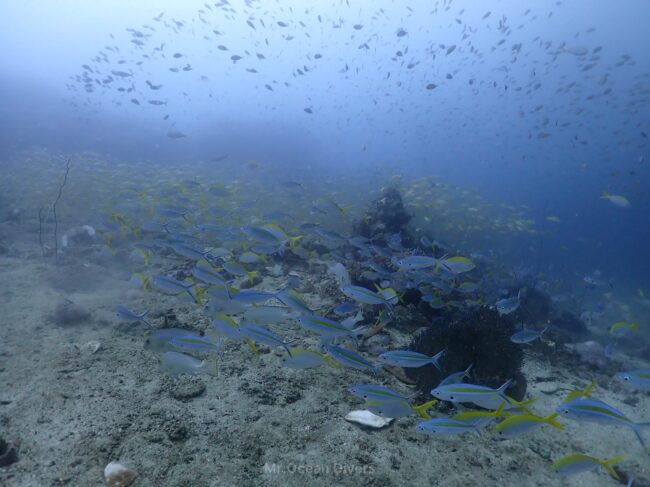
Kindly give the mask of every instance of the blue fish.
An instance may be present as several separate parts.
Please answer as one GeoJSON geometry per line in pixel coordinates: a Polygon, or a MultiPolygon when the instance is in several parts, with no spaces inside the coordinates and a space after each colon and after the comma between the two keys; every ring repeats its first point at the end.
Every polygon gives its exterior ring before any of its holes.
{"type": "Polygon", "coordinates": [[[542,335],[548,328],[543,328],[545,329],[540,331],[534,330],[522,330],[514,334],[510,337],[510,341],[517,344],[529,344],[536,339],[540,339],[542,335]]]}
{"type": "Polygon", "coordinates": [[[578,398],[562,404],[557,408],[557,412],[564,416],[575,420],[610,425],[622,425],[631,428],[646,452],[647,451],[644,440],[639,431],[644,428],[650,427],[650,422],[636,423],[632,421],[623,413],[617,409],[599,400],[591,398],[578,398]]]}
{"type": "Polygon", "coordinates": [[[153,285],[163,292],[168,294],[177,295],[184,293],[187,293],[191,297],[193,301],[198,303],[198,300],[193,291],[194,284],[180,281],[170,277],[159,275],[154,278],[153,285]]]}
{"type": "Polygon", "coordinates": [[[406,350],[390,351],[380,354],[378,358],[383,363],[388,365],[406,368],[417,368],[429,364],[433,365],[441,371],[441,367],[439,362],[446,352],[446,348],[432,357],[422,353],[406,350]]]}
{"type": "Polygon", "coordinates": [[[614,377],[629,387],[639,390],[650,391],[650,369],[645,369],[643,370],[635,370],[617,373],[614,377]]]}
{"type": "Polygon", "coordinates": [[[170,344],[177,348],[200,352],[202,351],[219,352],[223,344],[220,342],[216,342],[209,338],[210,337],[192,335],[188,334],[188,335],[175,336],[170,340],[170,344]]]}
{"type": "Polygon", "coordinates": [[[495,305],[497,312],[501,315],[506,315],[511,313],[515,311],[519,308],[520,304],[521,290],[520,290],[517,296],[508,298],[502,299],[496,302],[495,305]]]}
{"type": "Polygon", "coordinates": [[[355,369],[370,371],[375,375],[381,368],[383,364],[374,364],[358,354],[348,349],[331,344],[325,346],[326,350],[329,354],[338,364],[355,369]]]}
{"type": "Polygon", "coordinates": [[[403,401],[410,402],[410,398],[392,390],[386,387],[377,385],[358,384],[348,388],[348,391],[364,400],[369,401],[373,400],[378,401],[403,401]]]}
{"type": "Polygon", "coordinates": [[[472,422],[456,420],[452,418],[434,418],[420,423],[415,426],[416,431],[433,436],[449,436],[467,433],[479,433],[481,425],[480,422],[472,422]]]}
{"type": "Polygon", "coordinates": [[[292,355],[288,345],[293,342],[287,342],[283,340],[278,336],[272,332],[262,327],[254,325],[241,325],[239,328],[241,335],[251,340],[271,346],[279,346],[285,348],[290,358],[292,355]]]}
{"type": "Polygon", "coordinates": [[[123,306],[119,305],[115,309],[115,314],[121,319],[132,323],[136,322],[140,322],[148,326],[152,325],[146,320],[149,310],[144,311],[143,313],[139,314],[123,306]]]}

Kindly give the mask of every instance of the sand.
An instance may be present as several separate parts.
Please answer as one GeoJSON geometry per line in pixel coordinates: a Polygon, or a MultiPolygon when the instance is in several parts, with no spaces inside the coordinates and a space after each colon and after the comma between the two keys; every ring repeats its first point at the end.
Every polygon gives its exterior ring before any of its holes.
{"type": "MultiPolygon", "coordinates": [[[[491,433],[442,439],[416,434],[417,417],[404,418],[379,431],[369,431],[343,420],[348,411],[362,408],[362,403],[344,390],[352,384],[373,381],[370,375],[357,371],[329,369],[291,370],[280,366],[281,349],[262,347],[256,356],[244,344],[227,344],[218,377],[168,376],[159,370],[157,354],[144,349],[148,326],[123,324],[111,313],[116,304],[150,310],[153,327],[178,326],[205,330],[210,326],[191,303],[153,291],[146,294],[130,286],[118,266],[109,266],[110,258],[77,258],[57,265],[39,255],[38,247],[14,245],[0,259],[0,295],[2,299],[0,326],[0,436],[17,447],[18,461],[0,469],[1,486],[101,486],[104,467],[112,460],[131,466],[138,474],[133,486],[359,486],[548,486],[552,485],[605,486],[620,485],[602,469],[565,478],[556,477],[548,468],[553,459],[578,451],[600,457],[627,456],[620,470],[637,478],[637,485],[648,485],[650,461],[629,429],[563,421],[565,432],[545,427],[521,438],[498,442],[491,433]],[[75,324],[55,324],[53,310],[66,299],[88,312],[88,316],[75,324]]],[[[586,386],[595,372],[586,366],[549,363],[548,357],[532,349],[527,353],[524,371],[529,383],[529,396],[539,397],[534,410],[548,415],[570,389],[586,386]]],[[[614,383],[603,383],[596,396],[639,420],[650,420],[649,394],[629,391],[614,383]]],[[[410,388],[384,373],[384,384],[407,393],[410,388]]],[[[329,277],[314,274],[315,290],[326,289],[329,277]]],[[[327,303],[328,297],[308,292],[307,299],[314,304],[327,303]]],[[[297,325],[287,325],[286,336],[301,336],[297,325]]],[[[394,330],[393,344],[403,340],[394,330]]]]}

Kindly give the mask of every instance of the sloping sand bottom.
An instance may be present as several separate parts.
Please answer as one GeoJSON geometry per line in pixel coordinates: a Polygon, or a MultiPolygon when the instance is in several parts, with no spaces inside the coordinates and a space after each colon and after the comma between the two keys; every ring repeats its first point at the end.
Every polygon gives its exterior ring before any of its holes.
{"type": "MultiPolygon", "coordinates": [[[[281,351],[264,348],[257,357],[244,345],[228,344],[218,377],[170,377],[159,371],[157,355],[144,349],[146,325],[121,325],[111,312],[116,304],[135,304],[139,310],[151,306],[154,325],[161,326],[165,309],[173,308],[180,323],[207,330],[208,324],[178,298],[132,290],[125,282],[99,272],[96,285],[58,289],[52,285],[53,265],[3,257],[0,296],[3,302],[0,331],[0,436],[18,446],[18,462],[0,469],[0,484],[13,486],[102,485],[104,466],[113,460],[132,466],[138,473],[135,486],[190,486],[245,485],[296,486],[315,485],[384,486],[399,485],[422,486],[548,486],[552,485],[605,486],[621,485],[601,469],[567,478],[556,477],[549,469],[551,461],[569,453],[582,452],[603,458],[626,455],[621,471],[637,477],[637,487],[650,477],[650,462],[630,429],[564,421],[565,431],[545,427],[515,440],[497,441],[491,433],[440,439],[415,433],[416,416],[401,419],[381,431],[367,431],[343,420],[346,413],[363,405],[344,390],[354,383],[371,382],[373,377],[357,371],[326,368],[297,371],[280,366],[281,351]],[[54,324],[50,315],[64,298],[91,312],[88,321],[66,326],[54,324]],[[93,352],[95,340],[101,347],[93,352]]],[[[570,389],[586,387],[592,375],[588,369],[551,365],[543,356],[528,354],[525,365],[530,397],[539,397],[534,410],[549,415],[570,389]]],[[[596,396],[621,409],[636,421],[650,420],[650,402],[647,394],[627,391],[616,384],[603,384],[596,396]]],[[[389,375],[384,375],[385,384],[408,393],[408,388],[389,375]]]]}

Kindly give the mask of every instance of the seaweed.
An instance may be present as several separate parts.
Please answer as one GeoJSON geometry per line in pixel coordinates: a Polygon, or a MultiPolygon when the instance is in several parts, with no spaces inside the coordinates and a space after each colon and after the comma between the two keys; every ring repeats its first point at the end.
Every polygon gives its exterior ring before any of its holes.
{"type": "Polygon", "coordinates": [[[501,316],[494,310],[484,307],[457,316],[448,321],[433,325],[414,336],[409,349],[432,356],[446,347],[447,351],[442,361],[443,372],[430,365],[414,369],[407,369],[406,374],[416,382],[417,389],[425,395],[451,373],[465,369],[472,363],[471,382],[497,388],[509,379],[514,379],[512,386],[508,390],[508,395],[518,400],[522,399],[526,391],[526,381],[521,369],[524,355],[521,347],[511,342],[510,337],[516,330],[514,323],[508,316],[501,316]]]}
{"type": "Polygon", "coordinates": [[[58,263],[58,220],[56,211],[57,205],[62,195],[62,193],[67,181],[70,168],[70,158],[67,158],[66,166],[63,180],[58,190],[57,196],[52,205],[52,210],[54,221],[54,231],[55,253],[55,259],[58,263]]]}

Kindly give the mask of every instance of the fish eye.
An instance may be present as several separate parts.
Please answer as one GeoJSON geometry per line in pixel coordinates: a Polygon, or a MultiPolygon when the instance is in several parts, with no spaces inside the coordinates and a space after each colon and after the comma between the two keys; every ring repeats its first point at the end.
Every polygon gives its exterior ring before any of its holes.
{"type": "Polygon", "coordinates": [[[625,375],[624,377],[623,375],[623,378],[625,381],[629,381],[630,380],[630,376],[629,375],[625,375]]]}
{"type": "Polygon", "coordinates": [[[450,396],[450,400],[453,400],[454,398],[454,396],[450,396]]]}
{"type": "Polygon", "coordinates": [[[569,410],[568,409],[564,409],[563,412],[565,414],[569,414],[569,410]]]}

